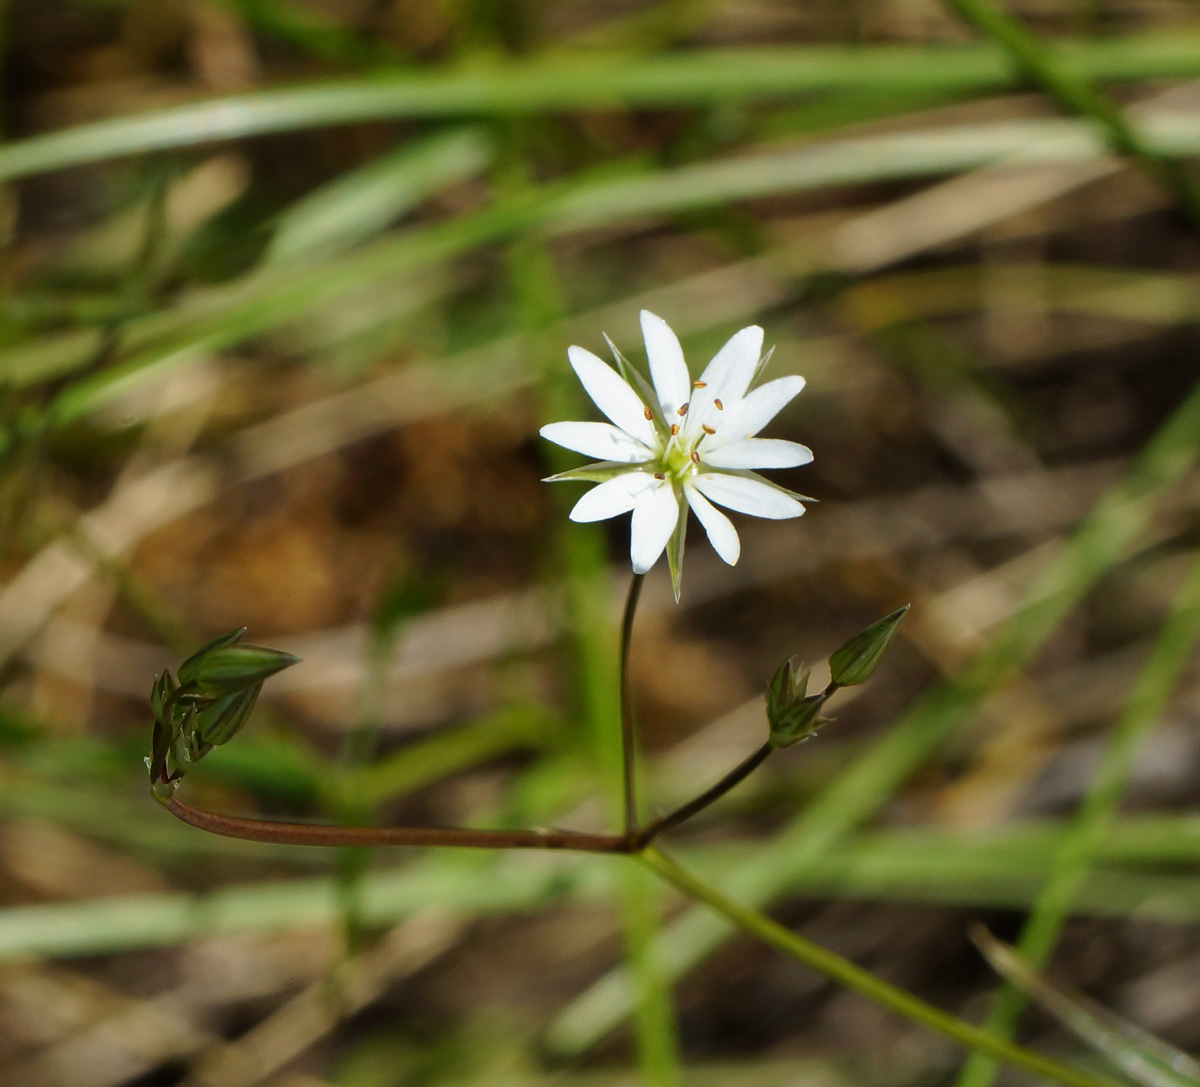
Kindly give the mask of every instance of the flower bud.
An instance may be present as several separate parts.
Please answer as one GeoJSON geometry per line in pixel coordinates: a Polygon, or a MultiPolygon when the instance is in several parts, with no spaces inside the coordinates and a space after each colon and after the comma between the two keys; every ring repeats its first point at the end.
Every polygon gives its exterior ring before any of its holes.
{"type": "Polygon", "coordinates": [[[180,778],[215,746],[228,742],[243,727],[252,712],[265,679],[299,661],[294,655],[266,647],[238,644],[246,628],[241,628],[210,642],[183,662],[174,678],[168,670],[156,678],[149,698],[155,721],[152,737],[152,752],[146,761],[154,793],[160,800],[169,796],[180,778]]]}
{"type": "Polygon", "coordinates": [[[848,641],[831,656],[829,663],[832,682],[840,687],[852,686],[862,684],[873,674],[894,636],[910,605],[906,605],[869,626],[848,641]]]}
{"type": "Polygon", "coordinates": [[[179,682],[190,693],[202,696],[219,698],[226,695],[244,691],[261,684],[269,677],[298,662],[299,658],[283,651],[255,645],[237,644],[245,629],[244,627],[205,646],[181,665],[178,671],[179,682]]]}

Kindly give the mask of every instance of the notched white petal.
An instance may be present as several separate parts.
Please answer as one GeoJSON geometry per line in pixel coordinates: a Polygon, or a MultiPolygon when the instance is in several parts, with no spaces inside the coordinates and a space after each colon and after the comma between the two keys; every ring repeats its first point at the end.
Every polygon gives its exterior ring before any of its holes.
{"type": "Polygon", "coordinates": [[[641,496],[657,483],[650,474],[633,471],[615,477],[594,487],[582,496],[570,513],[570,519],[577,522],[589,522],[607,519],[624,513],[634,508],[641,496]]]}
{"type": "Polygon", "coordinates": [[[689,481],[683,486],[688,503],[707,533],[709,541],[720,558],[730,565],[735,565],[740,557],[740,539],[731,521],[711,504],[689,481]]]}
{"type": "Polygon", "coordinates": [[[635,439],[652,447],[656,441],[653,424],[645,418],[645,406],[636,392],[610,367],[594,354],[579,346],[573,346],[568,349],[569,360],[585,390],[600,410],[618,427],[635,439]]]}
{"type": "Polygon", "coordinates": [[[631,525],[631,560],[634,573],[643,575],[652,567],[665,548],[673,533],[680,514],[679,502],[670,483],[652,480],[654,487],[636,498],[631,525]]]}
{"type": "Polygon", "coordinates": [[[805,386],[805,379],[796,374],[776,379],[753,390],[725,413],[717,432],[717,444],[724,444],[756,436],[805,386]]]}
{"type": "Polygon", "coordinates": [[[739,512],[770,519],[786,519],[801,516],[805,511],[804,506],[795,498],[762,480],[721,472],[701,472],[692,478],[692,483],[702,494],[713,502],[739,512]]]}
{"type": "Polygon", "coordinates": [[[606,423],[582,422],[559,422],[543,426],[539,433],[544,438],[566,448],[589,456],[622,463],[641,463],[651,458],[652,451],[620,428],[606,423]]]}
{"type": "Polygon", "coordinates": [[[651,377],[667,422],[675,422],[680,408],[690,400],[691,384],[681,345],[675,334],[663,319],[645,310],[641,310],[640,317],[651,377]]]}
{"type": "Polygon", "coordinates": [[[802,444],[780,439],[768,439],[750,438],[718,445],[710,450],[704,445],[700,450],[702,461],[705,465],[726,469],[755,469],[796,467],[810,463],[813,459],[812,451],[802,444]]]}

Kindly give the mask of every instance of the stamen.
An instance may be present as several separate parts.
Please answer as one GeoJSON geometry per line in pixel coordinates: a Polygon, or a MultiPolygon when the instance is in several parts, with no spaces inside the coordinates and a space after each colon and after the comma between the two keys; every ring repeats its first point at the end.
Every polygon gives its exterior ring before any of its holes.
{"type": "Polygon", "coordinates": [[[694,382],[694,388],[701,389],[707,387],[707,383],[702,381],[698,380],[694,382]]]}
{"type": "Polygon", "coordinates": [[[690,455],[691,459],[694,464],[699,465],[701,461],[699,453],[695,450],[693,450],[690,455]]]}
{"type": "Polygon", "coordinates": [[[678,434],[680,429],[678,424],[672,424],[670,428],[670,432],[673,437],[678,434]]]}
{"type": "Polygon", "coordinates": [[[678,413],[680,417],[686,416],[690,404],[686,402],[682,404],[678,410],[678,413]]]}
{"type": "Polygon", "coordinates": [[[654,478],[657,480],[664,480],[666,476],[662,473],[654,473],[654,478]]]}
{"type": "Polygon", "coordinates": [[[710,426],[706,424],[702,424],[702,428],[706,434],[710,435],[714,435],[716,433],[715,429],[710,426]]]}
{"type": "Polygon", "coordinates": [[[654,415],[650,407],[646,406],[644,409],[644,416],[647,421],[653,421],[654,415]]]}
{"type": "Polygon", "coordinates": [[[714,404],[717,410],[723,410],[723,406],[722,401],[718,398],[714,398],[714,404]]]}

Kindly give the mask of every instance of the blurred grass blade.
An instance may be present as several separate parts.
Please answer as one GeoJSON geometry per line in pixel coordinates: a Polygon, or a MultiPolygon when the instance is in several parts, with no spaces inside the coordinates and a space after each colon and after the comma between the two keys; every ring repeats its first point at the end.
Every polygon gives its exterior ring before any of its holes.
{"type": "Polygon", "coordinates": [[[971,938],[995,970],[1051,1014],[1085,1043],[1110,1060],[1126,1074],[1145,1087],[1196,1087],[1200,1082],[1200,1062],[1139,1027],[1078,993],[1069,992],[1051,983],[1011,947],[995,938],[981,926],[973,926],[971,938]]]}
{"type": "Polygon", "coordinates": [[[402,147],[344,175],[293,205],[281,218],[266,254],[266,264],[279,263],[300,258],[322,259],[351,248],[384,229],[428,197],[449,186],[480,173],[492,160],[492,147],[484,130],[472,128],[448,132],[402,147]]]}
{"type": "MultiPolygon", "coordinates": [[[[242,95],[96,122],[15,142],[0,150],[0,181],[139,153],[269,133],[372,120],[671,106],[707,106],[831,90],[932,88],[977,90],[1019,86],[1021,78],[1000,48],[990,44],[941,47],[906,46],[713,49],[649,58],[618,54],[561,55],[459,70],[410,73],[242,95]]],[[[1200,34],[1175,28],[1171,33],[1060,43],[1051,52],[1065,71],[1104,81],[1195,76],[1200,73],[1200,34]]]]}
{"type": "MultiPolygon", "coordinates": [[[[1106,747],[1101,763],[1091,781],[1079,810],[1068,829],[1033,910],[1022,929],[1019,941],[1020,956],[1034,970],[1047,963],[1076,901],[1128,781],[1139,746],[1156,721],[1160,719],[1194,651],[1200,632],[1200,562],[1196,562],[1175,600],[1174,605],[1106,747]]],[[[1013,1033],[1024,1003],[1018,990],[1006,988],[1000,992],[988,1016],[988,1028],[1007,1037],[1013,1033]]],[[[996,1070],[989,1062],[973,1058],[962,1068],[960,1087],[984,1087],[992,1082],[996,1070]]]]}
{"type": "MultiPolygon", "coordinates": [[[[56,417],[63,423],[114,397],[152,372],[182,364],[298,319],[381,278],[443,264],[477,248],[524,231],[543,230],[555,234],[635,222],[645,218],[763,196],[857,182],[941,174],[1006,158],[1034,144],[1055,158],[1086,158],[1104,154],[1104,145],[1084,121],[1020,121],[863,137],[794,150],[774,149],[662,171],[642,171],[634,176],[568,179],[504,199],[486,208],[376,242],[344,255],[316,263],[270,267],[231,284],[194,293],[176,308],[127,323],[123,331],[123,357],[97,374],[65,390],[54,405],[56,417]]],[[[72,332],[5,349],[0,360],[9,381],[22,386],[64,375],[94,359],[96,333],[72,332]]],[[[1188,117],[1176,133],[1176,145],[1200,152],[1200,117],[1188,117]]],[[[800,259],[820,267],[820,257],[801,255],[800,259]]]]}

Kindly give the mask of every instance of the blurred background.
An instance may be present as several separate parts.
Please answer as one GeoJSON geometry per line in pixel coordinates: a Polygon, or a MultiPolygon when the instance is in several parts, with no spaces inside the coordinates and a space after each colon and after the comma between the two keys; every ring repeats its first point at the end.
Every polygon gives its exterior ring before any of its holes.
{"type": "MultiPolygon", "coordinates": [[[[1187,160],[1200,146],[1200,15],[1184,0],[1022,0],[1007,7],[1044,63],[1029,65],[938,0],[791,3],[775,0],[9,0],[0,7],[3,47],[0,358],[0,890],[0,1081],[5,1087],[740,1084],[888,1085],[954,1082],[963,1053],[740,935],[613,859],[422,850],[287,849],[221,840],[176,823],[146,795],[152,677],[229,628],[305,659],[270,683],[251,726],[189,775],[185,798],[221,811],[330,822],[615,827],[616,621],[628,574],[628,520],[573,526],[564,516],[583,486],[538,480],[584,460],[537,439],[542,422],[596,417],[565,362],[572,342],[603,354],[603,332],[640,364],[637,310],[649,307],[677,329],[695,373],[737,328],[763,325],[775,375],[803,373],[809,384],[771,428],[814,449],[815,463],[773,478],[819,500],[799,522],[738,518],[743,560],[724,567],[693,523],[678,607],[662,562],[650,574],[634,638],[633,679],[645,740],[644,810],[664,810],[707,786],[765,739],[761,690],[786,656],[816,663],[869,621],[911,600],[903,632],[871,684],[839,695],[820,739],[785,751],[667,844],[720,888],[944,1008],[981,1021],[997,982],[966,937],[972,920],[1012,939],[1086,817],[1106,831],[1076,860],[1050,973],[1184,1049],[1200,1050],[1200,685],[1190,657],[1196,622],[1163,626],[1196,558],[1200,438],[1200,207],[1187,160]],[[1055,81],[1090,80],[1123,109],[1140,142],[1112,153],[1113,129],[1044,93],[1055,81]]],[[[1036,1009],[1021,1020],[1021,1040],[1074,1060],[1081,1047],[1036,1009]]]]}

